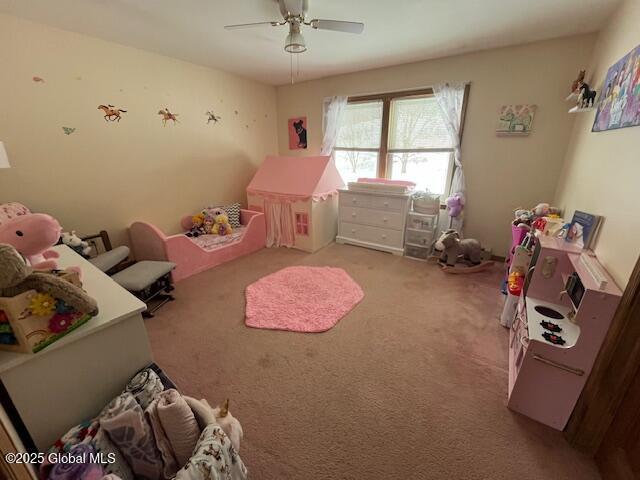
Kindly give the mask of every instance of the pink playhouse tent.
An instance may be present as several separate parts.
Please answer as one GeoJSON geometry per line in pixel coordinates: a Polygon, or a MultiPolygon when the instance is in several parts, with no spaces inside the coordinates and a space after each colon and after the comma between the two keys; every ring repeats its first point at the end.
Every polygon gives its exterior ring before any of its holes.
{"type": "Polygon", "coordinates": [[[337,189],[343,187],[344,183],[332,159],[328,156],[300,157],[268,156],[247,187],[248,209],[265,213],[267,232],[267,246],[286,246],[312,252],[324,246],[334,240],[337,232],[337,189]]]}

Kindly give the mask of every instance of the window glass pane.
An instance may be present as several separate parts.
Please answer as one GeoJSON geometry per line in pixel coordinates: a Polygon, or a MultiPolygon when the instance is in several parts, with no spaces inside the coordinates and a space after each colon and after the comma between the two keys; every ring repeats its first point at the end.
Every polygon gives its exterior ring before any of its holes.
{"type": "Polygon", "coordinates": [[[434,97],[419,97],[393,100],[391,104],[389,135],[389,149],[451,148],[452,144],[438,105],[434,97]]]}
{"type": "Polygon", "coordinates": [[[334,151],[336,165],[345,183],[354,182],[360,177],[365,177],[369,178],[377,176],[377,166],[378,156],[377,152],[343,151],[334,151]]]}
{"type": "Polygon", "coordinates": [[[416,183],[416,189],[427,190],[435,194],[443,195],[447,189],[447,183],[449,176],[449,170],[451,163],[451,152],[426,153],[414,152],[412,153],[391,153],[388,158],[389,178],[396,180],[408,180],[416,183]]]}
{"type": "Polygon", "coordinates": [[[379,148],[380,146],[382,119],[382,113],[383,105],[381,101],[348,104],[345,109],[336,145],[337,147],[346,148],[379,148]]]}

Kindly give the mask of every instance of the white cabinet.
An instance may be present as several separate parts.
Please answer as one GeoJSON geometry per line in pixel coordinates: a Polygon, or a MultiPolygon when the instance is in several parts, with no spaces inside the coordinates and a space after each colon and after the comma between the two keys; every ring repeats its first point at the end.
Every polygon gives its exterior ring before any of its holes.
{"type": "MultiPolygon", "coordinates": [[[[26,434],[31,438],[22,438],[25,443],[33,442],[38,450],[43,451],[71,427],[95,415],[114,397],[118,394],[135,373],[152,362],[152,355],[143,319],[141,313],[146,305],[121,287],[105,274],[65,245],[53,247],[60,255],[57,263],[62,267],[81,266],[83,287],[97,301],[100,311],[98,315],[64,337],[35,354],[1,351],[0,356],[0,380],[9,396],[1,400],[6,410],[9,400],[26,428],[26,434]]],[[[14,414],[12,421],[17,422],[14,414]]]]}
{"type": "Polygon", "coordinates": [[[404,253],[404,238],[405,226],[410,197],[408,194],[397,194],[377,192],[368,192],[344,190],[339,190],[339,221],[337,242],[351,244],[389,252],[399,255],[404,253]]]}

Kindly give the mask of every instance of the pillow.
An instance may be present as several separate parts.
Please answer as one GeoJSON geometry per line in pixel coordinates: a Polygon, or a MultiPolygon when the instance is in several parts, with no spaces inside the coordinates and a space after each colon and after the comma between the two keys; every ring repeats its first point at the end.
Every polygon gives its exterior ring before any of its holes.
{"type": "Polygon", "coordinates": [[[224,206],[220,206],[216,207],[212,206],[206,208],[205,211],[210,211],[216,209],[220,209],[224,210],[227,215],[229,220],[229,224],[234,228],[241,227],[240,218],[240,214],[241,206],[239,202],[237,202],[232,204],[224,206]]]}
{"type": "Polygon", "coordinates": [[[241,227],[240,218],[240,213],[241,207],[240,203],[237,202],[232,204],[222,207],[227,213],[229,220],[230,225],[234,228],[241,227]]]}

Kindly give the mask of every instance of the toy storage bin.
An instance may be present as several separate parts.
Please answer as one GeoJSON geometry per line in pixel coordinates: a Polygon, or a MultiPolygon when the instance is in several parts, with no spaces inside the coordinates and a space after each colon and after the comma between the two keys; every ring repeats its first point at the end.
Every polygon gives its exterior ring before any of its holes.
{"type": "Polygon", "coordinates": [[[429,258],[431,249],[427,246],[423,246],[425,247],[410,245],[405,245],[405,256],[415,259],[423,260],[425,261],[429,258]]]}
{"type": "Polygon", "coordinates": [[[436,195],[432,195],[427,197],[413,198],[413,210],[419,213],[432,215],[436,215],[439,213],[440,205],[440,197],[436,195]]]}
{"type": "MultiPolygon", "coordinates": [[[[90,319],[92,315],[72,314],[61,316],[54,311],[45,315],[36,315],[31,310],[32,299],[39,293],[35,290],[30,290],[13,297],[0,297],[0,350],[29,353],[36,353],[80,326],[90,319]]],[[[61,277],[80,287],[77,272],[61,274],[61,277]]]]}
{"type": "Polygon", "coordinates": [[[413,229],[424,230],[428,230],[432,231],[437,228],[438,216],[437,214],[424,214],[417,212],[412,211],[408,213],[408,218],[407,227],[413,229]]]}
{"type": "Polygon", "coordinates": [[[418,245],[427,247],[431,246],[434,240],[434,235],[433,231],[421,230],[409,228],[406,233],[406,243],[409,245],[418,245]]]}

